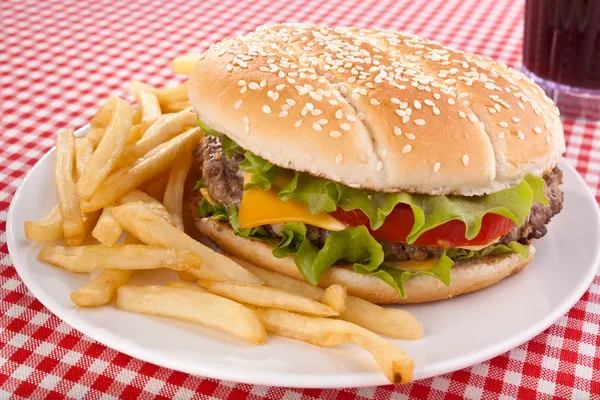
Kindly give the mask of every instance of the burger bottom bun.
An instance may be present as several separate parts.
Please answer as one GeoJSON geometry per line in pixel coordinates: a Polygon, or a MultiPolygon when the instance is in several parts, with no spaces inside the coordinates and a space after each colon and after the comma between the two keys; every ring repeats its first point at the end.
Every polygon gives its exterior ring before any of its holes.
{"type": "MultiPolygon", "coordinates": [[[[374,303],[387,304],[399,304],[420,303],[441,300],[476,291],[490,286],[520,271],[533,260],[535,248],[529,244],[529,257],[525,260],[515,253],[457,261],[451,271],[451,284],[447,286],[433,277],[420,275],[408,279],[405,283],[407,298],[402,300],[393,288],[375,276],[361,275],[342,265],[333,266],[323,273],[319,285],[325,287],[334,284],[340,284],[346,287],[349,294],[374,303]]],[[[277,258],[272,255],[272,248],[266,243],[236,236],[229,224],[204,218],[195,220],[195,225],[202,234],[210,238],[227,253],[264,268],[290,276],[299,280],[304,280],[291,257],[277,258]]]]}

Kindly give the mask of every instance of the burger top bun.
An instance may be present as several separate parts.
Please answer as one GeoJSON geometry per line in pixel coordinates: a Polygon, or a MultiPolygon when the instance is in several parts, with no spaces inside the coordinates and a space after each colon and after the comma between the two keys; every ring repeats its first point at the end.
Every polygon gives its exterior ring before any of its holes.
{"type": "Polygon", "coordinates": [[[228,136],[244,148],[279,166],[323,177],[353,187],[386,192],[403,191],[430,194],[480,195],[497,191],[517,184],[525,173],[540,175],[554,167],[565,150],[564,136],[557,109],[539,87],[517,71],[484,57],[451,49],[413,35],[388,31],[351,28],[333,28],[303,24],[285,24],[260,28],[242,37],[222,40],[205,52],[189,79],[189,97],[201,121],[216,131],[228,136]]]}

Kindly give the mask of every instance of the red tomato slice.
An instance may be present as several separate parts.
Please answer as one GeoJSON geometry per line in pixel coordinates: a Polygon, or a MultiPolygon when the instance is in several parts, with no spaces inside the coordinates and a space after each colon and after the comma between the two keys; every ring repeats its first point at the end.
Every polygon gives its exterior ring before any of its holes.
{"type": "MultiPolygon", "coordinates": [[[[508,218],[495,214],[486,214],[482,220],[482,226],[478,235],[471,240],[466,239],[465,234],[466,227],[462,221],[456,220],[451,221],[425,232],[413,243],[417,245],[446,247],[467,246],[474,246],[485,245],[509,232],[513,226],[513,222],[508,218]]],[[[399,204],[385,220],[382,226],[376,230],[371,230],[368,217],[360,210],[345,211],[339,208],[331,214],[337,219],[349,226],[366,225],[375,239],[406,243],[406,239],[411,230],[414,223],[414,215],[409,205],[399,204]]]]}

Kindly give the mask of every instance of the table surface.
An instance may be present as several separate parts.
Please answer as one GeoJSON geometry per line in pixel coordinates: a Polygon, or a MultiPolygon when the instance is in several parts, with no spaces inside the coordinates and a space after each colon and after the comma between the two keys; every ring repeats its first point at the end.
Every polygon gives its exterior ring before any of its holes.
{"type": "MultiPolygon", "coordinates": [[[[337,390],[294,389],[247,385],[192,376],[146,363],[108,348],[79,333],[45,309],[24,286],[11,263],[5,239],[6,216],[11,199],[29,168],[54,144],[54,135],[63,127],[80,127],[109,94],[125,94],[128,82],[135,79],[155,85],[173,84],[178,80],[169,69],[169,59],[190,51],[200,51],[222,38],[251,31],[258,25],[286,21],[302,21],[332,25],[350,25],[406,30],[467,51],[477,52],[518,67],[520,60],[524,1],[435,0],[279,1],[244,0],[187,2],[182,1],[86,1],[0,1],[0,256],[0,397],[33,398],[192,398],[305,399],[507,398],[555,397],[560,398],[600,398],[600,277],[596,277],[589,290],[567,315],[534,339],[492,360],[456,372],[402,386],[387,386],[337,390]]],[[[578,119],[564,119],[568,161],[575,165],[600,202],[600,122],[578,119]]]]}

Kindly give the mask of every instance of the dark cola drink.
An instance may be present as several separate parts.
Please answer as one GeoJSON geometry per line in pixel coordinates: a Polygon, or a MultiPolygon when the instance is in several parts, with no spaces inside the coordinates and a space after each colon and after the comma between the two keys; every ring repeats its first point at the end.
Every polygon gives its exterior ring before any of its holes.
{"type": "Polygon", "coordinates": [[[598,119],[600,112],[600,0],[526,0],[523,52],[523,60],[524,72],[541,85],[558,104],[563,112],[579,114],[598,119]],[[561,96],[564,104],[561,108],[561,96]]]}

